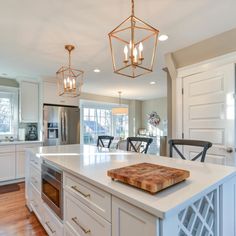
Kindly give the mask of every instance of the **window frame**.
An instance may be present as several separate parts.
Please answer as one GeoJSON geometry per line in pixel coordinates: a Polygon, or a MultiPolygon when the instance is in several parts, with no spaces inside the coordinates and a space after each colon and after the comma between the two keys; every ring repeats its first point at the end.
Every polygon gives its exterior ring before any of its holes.
{"type": "Polygon", "coordinates": [[[12,136],[15,140],[17,137],[18,133],[18,129],[19,111],[19,103],[18,105],[19,99],[19,88],[3,86],[0,86],[0,97],[4,97],[4,93],[9,95],[5,97],[11,97],[11,108],[12,114],[10,132],[5,132],[7,133],[0,132],[0,139],[5,139],[5,137],[10,137],[12,136]]]}
{"type": "MultiPolygon", "coordinates": [[[[86,108],[91,109],[110,110],[111,114],[111,123],[110,121],[111,126],[110,131],[111,131],[110,135],[114,136],[115,133],[114,128],[115,130],[115,126],[114,121],[115,123],[114,115],[113,117],[111,110],[115,107],[120,105],[114,104],[94,103],[90,102],[88,103],[82,103],[80,106],[81,125],[81,129],[80,136],[81,144],[84,144],[84,109],[86,108]]],[[[129,134],[129,115],[127,115],[127,120],[128,124],[127,131],[127,137],[129,134]]],[[[126,104],[122,104],[122,106],[126,106],[128,109],[128,105],[126,104]]],[[[87,145],[95,145],[91,143],[87,145]]],[[[108,135],[107,133],[106,135],[108,135]]]]}

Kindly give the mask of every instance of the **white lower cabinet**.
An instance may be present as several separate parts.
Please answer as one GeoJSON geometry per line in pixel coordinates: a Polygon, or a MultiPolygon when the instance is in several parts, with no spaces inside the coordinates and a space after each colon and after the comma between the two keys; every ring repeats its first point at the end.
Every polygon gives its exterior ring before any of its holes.
{"type": "Polygon", "coordinates": [[[29,151],[27,152],[26,199],[30,199],[30,207],[35,213],[38,218],[47,232],[49,236],[105,236],[159,236],[161,231],[159,228],[159,219],[141,209],[130,204],[93,185],[82,179],[65,172],[63,172],[64,206],[63,204],[64,218],[63,222],[59,219],[51,209],[45,204],[41,198],[41,177],[40,164],[41,160],[29,151]]]}
{"type": "Polygon", "coordinates": [[[65,223],[64,228],[64,236],[77,236],[78,234],[73,231],[69,225],[68,227],[65,223]]]}
{"type": "Polygon", "coordinates": [[[115,197],[112,197],[112,236],[144,236],[159,235],[159,231],[158,227],[159,223],[157,218],[144,211],[121,200],[115,197]]]}
{"type": "Polygon", "coordinates": [[[41,174],[38,169],[36,169],[31,163],[30,168],[30,182],[33,187],[34,185],[35,190],[36,188],[38,192],[41,193],[41,174]]]}
{"type": "Polygon", "coordinates": [[[70,193],[69,195],[66,191],[65,196],[65,207],[64,205],[65,213],[65,224],[70,230],[75,235],[79,236],[83,236],[87,234],[91,236],[110,236],[111,234],[111,224],[85,205],[73,196],[70,193]]]}
{"type": "Polygon", "coordinates": [[[23,178],[25,177],[25,163],[26,157],[25,159],[26,154],[25,153],[25,149],[29,148],[33,148],[38,147],[42,145],[42,143],[38,143],[34,144],[17,144],[15,149],[16,151],[16,179],[23,178]]]}
{"type": "Polygon", "coordinates": [[[0,181],[6,181],[10,180],[15,179],[15,167],[16,169],[15,160],[15,152],[9,153],[0,153],[0,181]]]}
{"type": "Polygon", "coordinates": [[[41,196],[37,190],[35,190],[34,186],[31,185],[31,189],[30,187],[31,192],[30,201],[31,209],[33,210],[41,224],[43,224],[44,220],[44,209],[43,200],[42,202],[41,196]]]}
{"type": "Polygon", "coordinates": [[[16,178],[24,178],[25,176],[25,152],[17,152],[16,155],[16,178]]]}
{"type": "Polygon", "coordinates": [[[0,185],[4,185],[8,183],[5,181],[21,181],[18,179],[21,179],[25,177],[25,149],[28,148],[36,147],[41,146],[42,143],[38,142],[40,143],[24,144],[16,144],[12,143],[4,145],[0,145],[0,185]]]}
{"type": "Polygon", "coordinates": [[[69,174],[65,173],[64,174],[64,189],[69,193],[73,195],[84,204],[99,215],[104,218],[108,221],[110,221],[111,217],[111,194],[108,193],[84,181],[69,174]]]}
{"type": "Polygon", "coordinates": [[[50,209],[44,204],[44,221],[43,225],[49,236],[63,236],[63,223],[58,219],[54,213],[52,213],[50,209]]]}

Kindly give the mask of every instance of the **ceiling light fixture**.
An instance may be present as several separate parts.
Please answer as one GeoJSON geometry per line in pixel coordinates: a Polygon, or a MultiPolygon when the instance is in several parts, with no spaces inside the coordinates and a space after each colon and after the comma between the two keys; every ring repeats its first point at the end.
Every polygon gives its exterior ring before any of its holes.
{"type": "Polygon", "coordinates": [[[168,35],[163,35],[165,34],[161,35],[158,37],[159,41],[166,41],[168,39],[168,35]]]}
{"type": "Polygon", "coordinates": [[[150,84],[151,85],[155,85],[157,83],[155,81],[151,81],[150,84]]]}
{"type": "Polygon", "coordinates": [[[94,69],[95,74],[96,73],[99,73],[100,71],[100,69],[94,69]]]}
{"type": "Polygon", "coordinates": [[[137,77],[153,71],[153,66],[155,58],[159,31],[143,21],[138,18],[134,15],[134,0],[131,0],[132,7],[131,16],[125,20],[113,30],[109,34],[110,46],[112,58],[114,72],[118,74],[132,78],[136,78],[137,77]]]}
{"type": "Polygon", "coordinates": [[[71,51],[74,50],[75,47],[72,45],[65,45],[65,49],[68,51],[69,55],[69,62],[68,66],[62,66],[56,73],[58,80],[59,95],[62,96],[76,97],[81,95],[81,88],[83,84],[83,79],[84,71],[76,69],[72,69],[71,66],[71,51]]]}
{"type": "Polygon", "coordinates": [[[119,91],[118,90],[119,98],[119,107],[112,108],[112,115],[128,115],[128,108],[123,106],[122,107],[121,100],[121,93],[123,92],[119,91]]]}

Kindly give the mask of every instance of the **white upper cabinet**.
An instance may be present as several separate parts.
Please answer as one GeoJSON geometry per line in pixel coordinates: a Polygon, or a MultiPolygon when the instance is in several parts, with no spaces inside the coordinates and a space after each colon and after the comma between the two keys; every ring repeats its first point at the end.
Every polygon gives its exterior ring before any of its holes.
{"type": "Polygon", "coordinates": [[[39,118],[39,85],[37,82],[33,82],[23,81],[20,84],[20,121],[24,123],[30,122],[34,122],[37,123],[39,118]]]}
{"type": "Polygon", "coordinates": [[[57,83],[53,82],[44,81],[43,84],[43,103],[46,104],[66,105],[69,106],[79,106],[79,101],[78,97],[69,97],[59,96],[58,91],[57,83]]]}

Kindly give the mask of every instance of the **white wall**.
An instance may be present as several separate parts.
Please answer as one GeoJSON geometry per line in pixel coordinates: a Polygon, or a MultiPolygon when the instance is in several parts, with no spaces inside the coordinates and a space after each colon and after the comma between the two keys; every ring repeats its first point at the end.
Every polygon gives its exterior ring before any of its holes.
{"type": "MultiPolygon", "coordinates": [[[[149,100],[143,101],[142,104],[142,120],[141,125],[142,123],[142,128],[148,128],[148,114],[149,114],[154,111],[160,116],[161,120],[161,121],[158,128],[162,130],[163,130],[163,122],[164,120],[167,121],[167,97],[162,97],[164,98],[160,98],[149,100]]],[[[164,135],[166,135],[165,133],[164,135]]]]}

